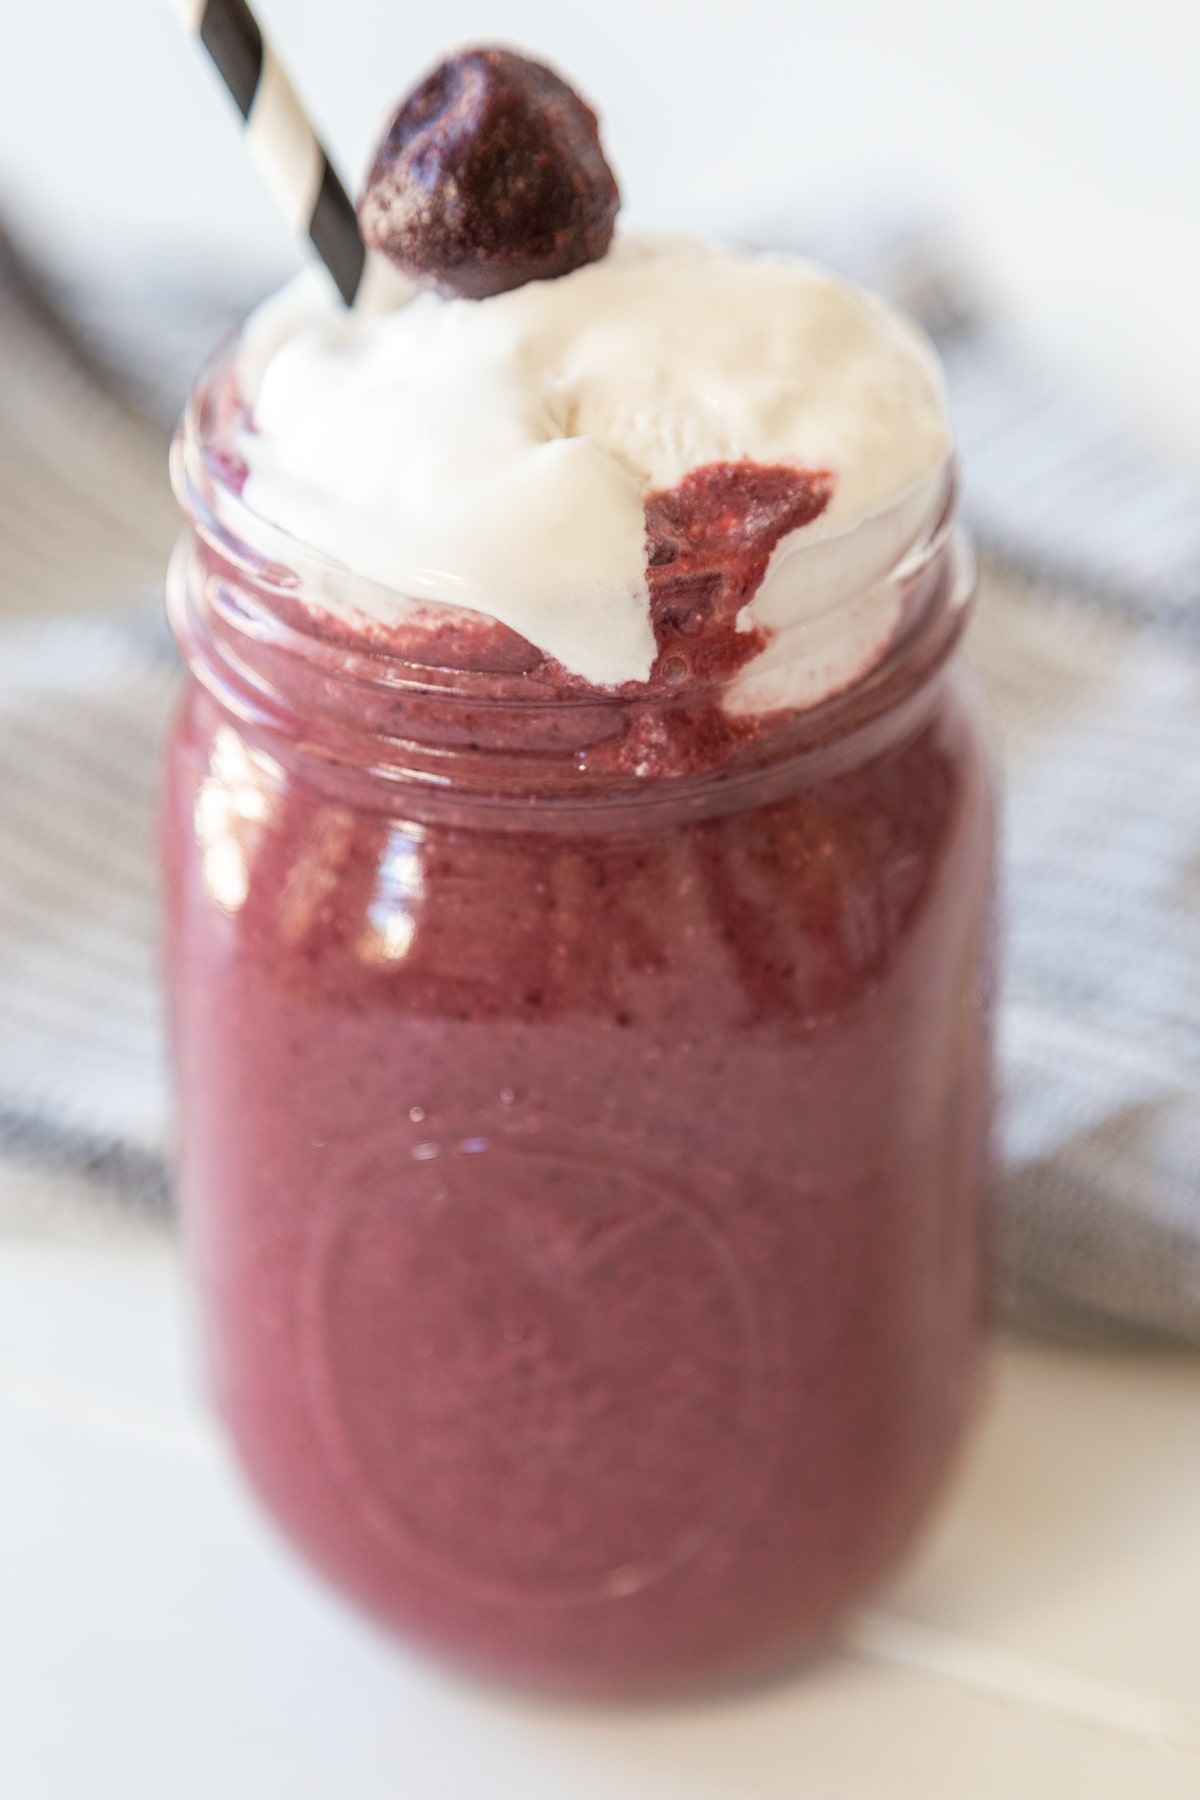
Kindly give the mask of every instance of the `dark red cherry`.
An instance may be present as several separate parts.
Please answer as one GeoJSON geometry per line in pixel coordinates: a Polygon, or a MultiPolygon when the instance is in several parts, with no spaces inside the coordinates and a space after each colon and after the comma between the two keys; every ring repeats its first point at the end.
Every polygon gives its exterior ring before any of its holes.
{"type": "Polygon", "coordinates": [[[555,72],[510,50],[477,47],[447,59],[402,103],[383,138],[358,208],[363,239],[411,276],[447,294],[480,299],[540,279],[558,277],[603,256],[612,238],[620,192],[600,146],[596,114],[555,72]]]}

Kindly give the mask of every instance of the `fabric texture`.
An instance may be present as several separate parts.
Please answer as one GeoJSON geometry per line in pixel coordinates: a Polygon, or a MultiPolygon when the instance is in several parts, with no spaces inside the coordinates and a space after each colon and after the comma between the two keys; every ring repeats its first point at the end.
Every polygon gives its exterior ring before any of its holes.
{"type": "MultiPolygon", "coordinates": [[[[983,549],[982,594],[970,647],[1000,721],[1007,756],[1007,958],[1002,1021],[1003,1171],[1000,1199],[1002,1269],[1011,1316],[1035,1328],[1101,1340],[1131,1333],[1200,1342],[1200,487],[1187,473],[1154,459],[1032,363],[963,298],[949,260],[918,233],[873,230],[817,246],[832,263],[889,291],[926,321],[945,355],[964,468],[966,508],[983,549]]],[[[78,294],[49,293],[0,243],[0,1187],[4,1157],[125,1201],[165,1204],[169,1112],[155,967],[154,809],[160,742],[181,675],[161,617],[161,576],[177,526],[165,478],[167,430],[195,363],[249,297],[125,277],[78,294]]]]}

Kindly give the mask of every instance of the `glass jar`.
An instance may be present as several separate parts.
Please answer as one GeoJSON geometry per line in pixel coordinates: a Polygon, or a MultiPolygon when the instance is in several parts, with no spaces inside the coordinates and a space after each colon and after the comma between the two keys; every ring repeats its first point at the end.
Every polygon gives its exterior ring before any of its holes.
{"type": "Polygon", "coordinates": [[[504,1679],[584,1692],[651,1691],[745,1675],[815,1641],[895,1565],[941,1484],[977,1391],[984,1309],[980,1251],[989,1171],[995,815],[991,745],[957,648],[971,590],[952,505],[891,579],[904,623],[884,661],[844,693],[741,734],[697,730],[720,715],[720,677],[694,672],[654,700],[550,689],[521,664],[521,641],[497,631],[492,666],[458,666],[452,631],[413,656],[349,633],[319,613],[326,582],[354,579],[249,514],[219,453],[220,370],[199,385],[176,447],[175,481],[191,525],[170,579],[173,623],[192,673],[170,749],[164,835],[169,989],[179,1106],[179,1184],[220,1408],[265,1505],[315,1564],[374,1615],[459,1662],[504,1679]],[[675,731],[710,751],[672,776],[648,776],[609,754],[614,743],[675,731]]]}

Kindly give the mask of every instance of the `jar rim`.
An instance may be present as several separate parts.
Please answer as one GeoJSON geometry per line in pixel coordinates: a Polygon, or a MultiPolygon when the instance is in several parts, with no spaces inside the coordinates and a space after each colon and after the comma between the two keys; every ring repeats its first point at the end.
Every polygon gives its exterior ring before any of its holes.
{"type": "MultiPolygon", "coordinates": [[[[597,714],[609,715],[602,737],[611,732],[614,708],[661,714],[702,701],[719,711],[730,677],[693,675],[673,689],[641,682],[600,689],[562,671],[522,638],[478,611],[436,603],[438,630],[407,635],[434,652],[427,661],[399,649],[385,626],[375,636],[322,604],[322,588],[409,598],[358,572],[254,511],[241,495],[238,469],[224,449],[213,418],[236,356],[237,333],[223,340],[198,373],[172,444],[171,470],[176,496],[195,539],[224,568],[225,580],[208,583],[207,620],[199,624],[180,579],[171,581],[171,613],[177,637],[195,667],[200,636],[224,636],[221,681],[250,682],[240,710],[268,715],[281,707],[280,658],[322,678],[325,691],[335,682],[408,702],[470,709],[473,716],[520,713],[529,724],[535,753],[548,732],[561,756],[564,738],[583,734],[597,714]],[[507,663],[456,662],[445,650],[465,624],[513,654],[507,663]],[[273,660],[270,680],[251,667],[268,652],[273,660]]],[[[899,699],[942,663],[961,633],[974,589],[974,566],[957,517],[957,475],[951,463],[940,506],[884,579],[900,593],[916,596],[879,655],[862,674],[805,706],[784,706],[751,716],[749,737],[798,750],[843,736],[899,699]]],[[[431,748],[420,735],[404,740],[401,761],[414,774],[414,750],[431,748]]],[[[577,792],[588,754],[576,749],[571,787],[577,792]]],[[[626,764],[633,786],[643,786],[646,772],[634,759],[626,764]]],[[[366,727],[366,735],[395,742],[393,735],[366,727]]],[[[414,602],[424,621],[432,615],[423,602],[414,602]]],[[[654,768],[655,775],[697,772],[654,768]]]]}

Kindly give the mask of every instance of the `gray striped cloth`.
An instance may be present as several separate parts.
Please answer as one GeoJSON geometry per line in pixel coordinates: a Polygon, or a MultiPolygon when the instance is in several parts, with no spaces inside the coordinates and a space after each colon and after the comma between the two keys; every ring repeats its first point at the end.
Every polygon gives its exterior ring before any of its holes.
{"type": "MultiPolygon", "coordinates": [[[[819,246],[829,260],[891,292],[926,320],[946,356],[974,526],[984,548],[984,585],[972,649],[1000,716],[1007,743],[1009,956],[1003,1020],[1004,1146],[1002,1265],[1011,1317],[1030,1328],[1098,1339],[1132,1335],[1200,1341],[1200,495],[1195,480],[1151,455],[1013,347],[963,293],[927,236],[882,230],[819,246]]],[[[154,793],[160,737],[180,676],[161,621],[161,574],[176,526],[164,474],[166,432],[197,358],[233,319],[246,296],[128,276],[51,298],[6,245],[0,244],[0,988],[0,1196],[6,1158],[15,1191],[35,1169],[48,1196],[56,1182],[148,1206],[166,1200],[167,1105],[155,969],[154,793]]]]}

